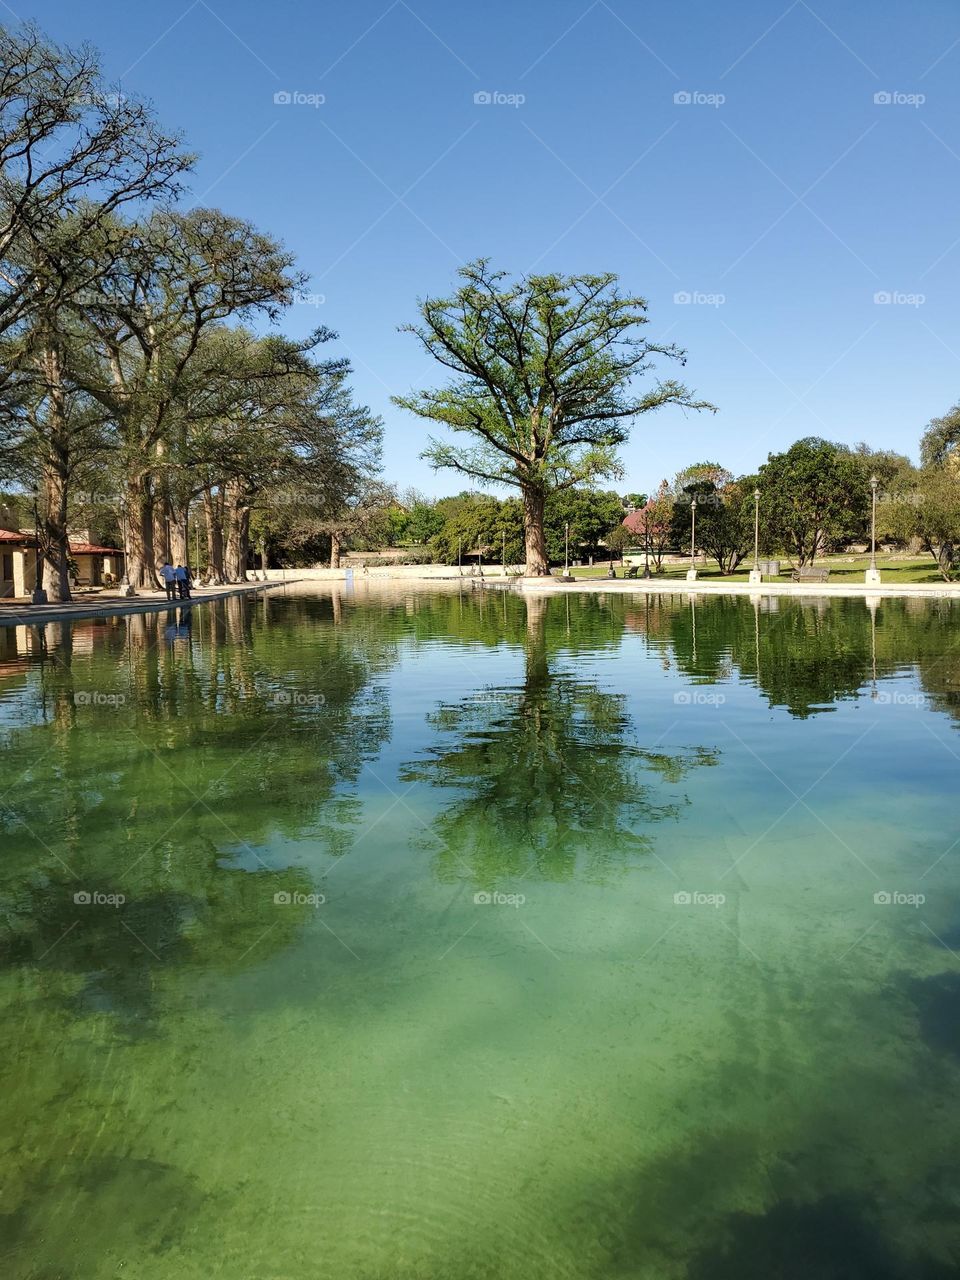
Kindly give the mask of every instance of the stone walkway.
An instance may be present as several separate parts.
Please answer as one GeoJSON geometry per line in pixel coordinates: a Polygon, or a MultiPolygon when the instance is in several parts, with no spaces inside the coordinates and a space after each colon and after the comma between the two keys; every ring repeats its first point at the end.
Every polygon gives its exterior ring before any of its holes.
{"type": "Polygon", "coordinates": [[[285,584],[277,581],[240,583],[194,589],[189,600],[168,601],[164,591],[139,590],[135,597],[122,596],[115,590],[105,590],[95,595],[80,597],[68,603],[57,602],[42,606],[33,605],[30,601],[4,600],[0,603],[0,626],[34,625],[78,618],[111,616],[147,612],[156,612],[185,605],[195,605],[228,597],[255,593],[280,588],[285,584]]]}

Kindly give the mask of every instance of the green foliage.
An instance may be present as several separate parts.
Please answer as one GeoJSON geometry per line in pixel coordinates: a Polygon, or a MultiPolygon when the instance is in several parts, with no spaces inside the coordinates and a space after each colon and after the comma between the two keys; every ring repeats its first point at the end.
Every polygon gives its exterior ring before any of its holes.
{"type": "Polygon", "coordinates": [[[482,258],[460,270],[462,283],[451,298],[426,299],[420,303],[421,324],[404,327],[455,377],[443,387],[394,398],[395,403],[470,440],[466,445],[431,439],[423,455],[437,468],[451,468],[474,479],[520,488],[523,493],[528,572],[547,572],[542,507],[549,493],[620,473],[615,450],[626,439],[630,419],[669,403],[705,409],[680,382],[659,382],[643,394],[632,391],[632,380],[650,371],[654,355],[683,361],[684,353],[674,346],[654,343],[638,335],[648,322],[646,300],[621,295],[615,274],[529,276],[511,284],[482,258]]]}
{"type": "Polygon", "coordinates": [[[924,467],[945,465],[949,458],[954,466],[960,457],[960,401],[942,417],[930,421],[921,441],[921,459],[924,467]]]}
{"type": "Polygon", "coordinates": [[[429,544],[440,532],[444,523],[444,517],[437,504],[417,500],[408,514],[406,525],[406,536],[409,541],[419,545],[429,544]]]}
{"type": "Polygon", "coordinates": [[[407,527],[409,515],[402,507],[389,507],[383,515],[384,537],[385,545],[393,547],[404,544],[407,539],[407,527]]]}
{"type": "MultiPolygon", "coordinates": [[[[458,546],[463,561],[475,560],[477,548],[483,549],[482,560],[500,564],[506,540],[506,563],[522,563],[524,551],[523,510],[518,498],[499,499],[487,494],[464,492],[454,497],[443,498],[431,506],[423,505],[417,516],[424,529],[434,527],[430,543],[438,561],[457,564],[458,546]]],[[[564,562],[566,523],[570,525],[570,560],[597,553],[611,531],[620,526],[623,514],[621,500],[616,493],[585,489],[556,491],[547,501],[545,512],[546,545],[550,561],[556,564],[564,562]]]]}
{"type": "Polygon", "coordinates": [[[673,504],[670,523],[670,539],[672,544],[689,555],[692,529],[692,500],[696,498],[696,546],[714,559],[722,573],[733,573],[753,546],[754,536],[754,504],[755,476],[735,481],[731,473],[715,463],[701,463],[687,468],[677,476],[675,483],[676,498],[673,504]]]}
{"type": "Polygon", "coordinates": [[[671,544],[674,494],[668,481],[663,479],[657,491],[638,511],[632,513],[624,519],[636,545],[643,548],[655,572],[661,573],[663,558],[671,544]]]}
{"type": "Polygon", "coordinates": [[[960,474],[952,465],[932,466],[903,474],[886,502],[882,503],[878,529],[904,543],[915,539],[934,557],[942,577],[948,581],[960,576],[960,474]]]}
{"type": "Polygon", "coordinates": [[[861,532],[868,517],[870,502],[869,484],[862,465],[848,447],[815,437],[798,440],[784,453],[773,455],[761,466],[758,481],[761,492],[760,524],[762,544],[765,550],[784,550],[796,558],[799,565],[807,564],[831,545],[848,540],[861,532]]]}
{"type": "Polygon", "coordinates": [[[518,499],[500,500],[489,495],[465,492],[454,497],[441,499],[434,508],[442,518],[442,525],[431,541],[431,547],[438,561],[456,565],[459,557],[463,563],[476,562],[478,548],[482,559],[500,563],[506,540],[506,562],[511,565],[523,560],[523,535],[522,510],[518,499]]]}
{"type": "Polygon", "coordinates": [[[604,539],[606,548],[610,552],[615,556],[622,556],[627,549],[635,544],[635,539],[626,526],[622,522],[609,532],[604,539]]]}
{"type": "Polygon", "coordinates": [[[868,444],[861,442],[854,446],[853,453],[861,465],[868,482],[872,476],[876,476],[879,482],[880,492],[888,492],[895,486],[903,475],[910,473],[913,469],[908,457],[890,450],[874,450],[868,444]]]}
{"type": "Polygon", "coordinates": [[[552,563],[563,561],[565,547],[565,526],[569,522],[570,556],[571,560],[596,552],[612,531],[621,526],[624,513],[621,498],[614,492],[583,488],[556,491],[546,502],[545,523],[548,553],[552,563]]]}

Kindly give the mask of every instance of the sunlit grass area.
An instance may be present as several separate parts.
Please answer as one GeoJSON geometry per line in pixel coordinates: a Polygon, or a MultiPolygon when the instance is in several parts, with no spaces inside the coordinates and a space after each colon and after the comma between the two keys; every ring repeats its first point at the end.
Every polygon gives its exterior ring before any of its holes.
{"type": "MultiPolygon", "coordinates": [[[[936,584],[944,581],[932,557],[877,556],[877,564],[886,585],[902,585],[924,583],[936,584]]],[[[837,555],[818,558],[814,567],[829,569],[829,581],[843,584],[863,580],[863,576],[870,563],[868,555],[837,555]]],[[[697,563],[698,578],[707,581],[747,584],[752,563],[749,559],[733,574],[722,574],[714,562],[697,563]]],[[[571,570],[573,577],[588,579],[607,578],[609,570],[608,563],[589,567],[576,567],[571,570]]],[[[665,565],[661,573],[654,576],[660,580],[668,579],[685,580],[688,562],[665,565]]],[[[777,576],[764,577],[765,582],[791,582],[791,578],[786,559],[781,559],[781,568],[788,570],[777,576]]],[[[617,576],[622,578],[624,570],[616,563],[617,576]]]]}

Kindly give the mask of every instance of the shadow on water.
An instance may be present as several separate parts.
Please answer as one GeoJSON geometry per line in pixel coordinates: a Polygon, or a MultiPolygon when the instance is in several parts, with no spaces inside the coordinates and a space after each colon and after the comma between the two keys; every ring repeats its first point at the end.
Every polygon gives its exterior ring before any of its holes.
{"type": "Polygon", "coordinates": [[[118,889],[100,896],[104,899],[124,897],[124,902],[100,901],[64,876],[20,892],[15,905],[7,911],[0,943],[0,968],[19,968],[43,975],[59,975],[60,983],[41,982],[33,1001],[62,1007],[77,1015],[110,1014],[116,1021],[118,1030],[128,1036],[142,1036],[155,1031],[155,1022],[166,1010],[162,976],[184,966],[226,972],[261,962],[291,941],[309,915],[309,908],[292,905],[278,913],[272,899],[276,891],[310,893],[314,884],[304,872],[227,873],[211,868],[206,892],[155,889],[143,897],[128,899],[118,889]]]}
{"type": "Polygon", "coordinates": [[[26,1259],[51,1256],[63,1260],[46,1269],[34,1260],[28,1264],[30,1280],[54,1280],[67,1275],[83,1280],[95,1275],[124,1274],[120,1269],[133,1259],[141,1270],[171,1251],[184,1248],[197,1222],[213,1209],[225,1207],[227,1196],[210,1197],[189,1174],[168,1164],[125,1155],[65,1156],[57,1169],[48,1171],[42,1180],[33,1179],[20,1209],[0,1216],[0,1247],[6,1253],[26,1259]],[[100,1233],[95,1256],[77,1257],[76,1220],[100,1233]],[[75,1208],[73,1218],[51,1219],[42,1209],[61,1195],[65,1187],[75,1208]]]}
{"type": "MultiPolygon", "coordinates": [[[[627,1187],[616,1186],[617,1199],[631,1208],[597,1228],[607,1258],[593,1270],[598,1280],[635,1280],[639,1277],[682,1274],[686,1280],[958,1280],[960,1269],[956,1260],[956,1173],[952,1163],[930,1167],[922,1194],[925,1204],[923,1222],[917,1222],[913,1210],[875,1191],[873,1185],[822,1193],[820,1187],[829,1174],[815,1141],[796,1151],[765,1155],[756,1135],[733,1126],[687,1134],[683,1150],[666,1154],[641,1170],[627,1187]],[[730,1196],[753,1183],[762,1195],[774,1191],[769,1207],[759,1212],[728,1209],[730,1196]],[[798,1183],[798,1194],[775,1193],[774,1187],[783,1177],[798,1183]],[[810,1199],[804,1198],[802,1187],[810,1186],[810,1199]],[[934,1252],[929,1246],[935,1239],[940,1247],[934,1252]],[[924,1232],[935,1221],[938,1229],[924,1232]]],[[[840,1153],[840,1170],[850,1153],[840,1153]]]]}
{"type": "Polygon", "coordinates": [[[726,1216],[720,1232],[722,1243],[702,1249],[689,1261],[686,1280],[956,1280],[960,1273],[959,1267],[930,1257],[906,1258],[886,1243],[878,1224],[875,1206],[867,1197],[828,1195],[811,1204],[779,1203],[763,1214],[735,1213],[726,1216]]]}
{"type": "Polygon", "coordinates": [[[942,973],[927,978],[910,980],[907,985],[907,991],[916,1008],[919,1021],[920,1032],[924,1042],[935,1051],[948,1054],[960,1060],[960,973],[942,973]]]}

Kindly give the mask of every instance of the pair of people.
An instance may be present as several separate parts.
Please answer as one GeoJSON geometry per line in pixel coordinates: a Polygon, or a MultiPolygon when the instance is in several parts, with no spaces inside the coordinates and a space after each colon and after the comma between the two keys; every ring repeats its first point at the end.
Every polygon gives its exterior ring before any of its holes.
{"type": "Polygon", "coordinates": [[[163,581],[167,599],[172,600],[176,598],[185,599],[191,599],[192,574],[189,567],[178,564],[175,568],[166,560],[159,571],[163,581]]]}

